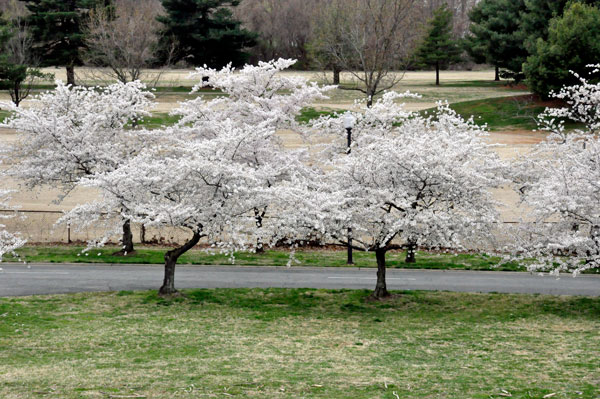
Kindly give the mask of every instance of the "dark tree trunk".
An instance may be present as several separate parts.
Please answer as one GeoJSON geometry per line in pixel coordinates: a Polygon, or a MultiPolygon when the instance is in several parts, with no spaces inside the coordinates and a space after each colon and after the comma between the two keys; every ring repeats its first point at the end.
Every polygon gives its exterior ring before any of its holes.
{"type": "Polygon", "coordinates": [[[21,97],[20,87],[20,83],[15,82],[14,86],[14,90],[13,101],[16,107],[19,107],[21,100],[20,95],[21,97]]]}
{"type": "Polygon", "coordinates": [[[179,257],[197,244],[202,236],[199,232],[194,232],[193,237],[182,246],[166,252],[164,256],[165,262],[164,277],[163,284],[159,290],[159,295],[171,295],[177,292],[174,285],[175,269],[177,261],[179,257]]]}
{"type": "Polygon", "coordinates": [[[500,81],[499,71],[499,67],[497,66],[495,66],[495,79],[493,80],[498,81],[500,81]]]}
{"type": "Polygon", "coordinates": [[[416,263],[416,256],[415,258],[416,251],[416,247],[417,247],[415,242],[411,240],[409,240],[407,246],[407,255],[406,253],[405,263],[416,263]]]}
{"type": "Polygon", "coordinates": [[[126,220],[124,224],[123,225],[122,248],[123,252],[126,253],[132,253],[134,250],[133,236],[131,228],[131,224],[130,220],[126,220]]]}
{"type": "Polygon", "coordinates": [[[347,263],[348,265],[352,265],[354,264],[353,259],[352,237],[352,229],[348,227],[347,240],[348,238],[347,251],[347,263]]]}
{"type": "Polygon", "coordinates": [[[440,85],[439,72],[440,67],[439,66],[439,62],[436,62],[436,85],[438,86],[440,85]]]}
{"type": "Polygon", "coordinates": [[[112,254],[114,256],[124,256],[129,255],[134,253],[133,235],[131,229],[131,224],[129,220],[126,220],[122,226],[122,232],[123,230],[121,241],[122,245],[120,250],[112,254]]]}
{"type": "Polygon", "coordinates": [[[67,84],[70,85],[75,86],[75,75],[74,66],[72,65],[70,65],[66,67],[67,80],[67,84]]]}
{"type": "Polygon", "coordinates": [[[333,67],[333,84],[335,85],[339,85],[340,83],[340,75],[341,71],[339,67],[335,65],[333,67]]]}
{"type": "Polygon", "coordinates": [[[143,223],[140,227],[140,241],[142,244],[146,243],[146,229],[144,224],[143,223]]]}
{"type": "Polygon", "coordinates": [[[255,253],[258,254],[263,254],[265,253],[265,249],[263,244],[262,243],[260,239],[257,239],[257,243],[255,249],[255,253]]]}
{"type": "Polygon", "coordinates": [[[387,249],[383,248],[379,248],[376,250],[377,270],[377,281],[375,289],[373,296],[376,298],[381,298],[389,296],[389,292],[387,291],[386,280],[386,272],[385,257],[387,249]]]}
{"type": "Polygon", "coordinates": [[[366,104],[368,108],[371,108],[373,104],[373,94],[372,94],[368,92],[367,95],[367,100],[366,104]]]}

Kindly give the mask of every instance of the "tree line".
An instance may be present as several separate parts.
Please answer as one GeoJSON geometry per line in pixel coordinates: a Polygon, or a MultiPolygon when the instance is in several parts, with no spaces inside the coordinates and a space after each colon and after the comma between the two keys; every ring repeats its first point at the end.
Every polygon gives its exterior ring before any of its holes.
{"type": "MultiPolygon", "coordinates": [[[[67,70],[67,84],[75,84],[74,67],[82,65],[105,67],[111,78],[124,82],[136,80],[144,68],[177,65],[221,67],[231,63],[235,66],[280,57],[298,59],[298,68],[331,68],[335,71],[334,82],[339,83],[339,71],[361,70],[367,75],[355,77],[370,97],[395,82],[386,80],[389,69],[402,70],[411,65],[415,48],[427,26],[428,19],[444,2],[437,0],[422,2],[411,0],[313,0],[309,1],[203,0],[4,0],[0,4],[3,14],[1,22],[2,70],[5,84],[25,81],[39,75],[38,66],[63,66],[67,70]],[[365,76],[379,70],[375,77],[365,76]]],[[[464,32],[466,14],[475,0],[451,0],[448,9],[458,17],[456,23],[448,21],[452,35],[459,36],[464,32]]]]}
{"type": "Polygon", "coordinates": [[[563,84],[577,84],[577,77],[569,71],[584,75],[587,65],[597,63],[600,52],[600,0],[482,0],[470,12],[471,25],[465,40],[465,48],[473,59],[478,62],[483,62],[496,66],[498,80],[499,75],[519,81],[525,79],[530,89],[545,99],[550,92],[559,90],[563,84]]]}
{"type": "Polygon", "coordinates": [[[38,68],[44,66],[65,66],[69,85],[75,83],[74,67],[81,65],[99,66],[111,79],[125,82],[139,79],[144,68],[177,65],[221,67],[231,62],[234,66],[280,57],[298,59],[296,68],[332,70],[331,83],[340,84],[340,71],[350,71],[351,78],[341,88],[364,91],[368,99],[394,85],[403,76],[389,72],[417,68],[432,68],[436,70],[436,84],[439,84],[439,70],[468,58],[478,63],[487,63],[496,67],[496,79],[509,78],[517,82],[525,79],[532,90],[543,96],[559,87],[557,82],[574,82],[569,70],[581,72],[598,52],[600,17],[597,0],[431,0],[425,1],[403,0],[141,0],[1,0],[0,5],[3,14],[0,20],[0,85],[9,91],[14,102],[18,104],[28,95],[33,80],[45,77],[38,68]]]}

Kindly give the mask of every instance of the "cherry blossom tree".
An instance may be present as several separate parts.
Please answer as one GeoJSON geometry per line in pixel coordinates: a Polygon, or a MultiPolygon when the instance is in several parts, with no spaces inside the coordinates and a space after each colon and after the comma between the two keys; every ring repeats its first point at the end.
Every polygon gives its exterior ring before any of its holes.
{"type": "MultiPolygon", "coordinates": [[[[260,62],[256,65],[246,65],[238,71],[230,65],[218,70],[204,67],[198,68],[192,76],[200,77],[200,82],[193,88],[192,93],[208,87],[222,92],[224,96],[207,100],[201,97],[181,103],[171,114],[182,117],[175,129],[185,135],[200,136],[207,138],[214,138],[220,134],[220,121],[227,120],[239,127],[248,130],[253,126],[259,126],[270,129],[267,136],[260,136],[249,135],[242,145],[237,145],[236,158],[257,169],[267,164],[277,169],[284,167],[296,170],[304,170],[307,157],[306,152],[297,150],[295,157],[290,158],[290,150],[284,150],[282,141],[274,132],[282,129],[303,130],[296,121],[296,117],[304,107],[310,106],[317,100],[326,98],[325,94],[335,86],[320,86],[303,78],[280,73],[295,64],[297,60],[281,58],[267,62],[260,62]]],[[[261,227],[268,214],[268,204],[253,209],[256,226],[261,227]]],[[[262,248],[259,242],[258,251],[262,248]]]]}
{"type": "MultiPolygon", "coordinates": [[[[17,107],[8,102],[0,105],[13,113],[2,125],[14,129],[20,133],[17,143],[10,146],[0,154],[2,158],[9,166],[5,172],[8,176],[19,179],[29,188],[39,188],[46,183],[63,190],[60,200],[74,188],[83,177],[115,170],[121,164],[136,154],[149,143],[144,132],[127,128],[127,124],[149,115],[148,111],[153,104],[153,94],[145,90],[145,85],[139,82],[119,83],[104,87],[72,87],[57,80],[57,89],[39,95],[28,108],[17,107]]],[[[125,218],[122,223],[123,235],[123,252],[133,252],[133,243],[130,222],[125,218]]]]}
{"type": "MultiPolygon", "coordinates": [[[[530,271],[549,271],[556,275],[560,272],[571,272],[575,275],[586,270],[600,267],[600,191],[597,186],[600,179],[600,143],[597,133],[600,126],[600,84],[590,83],[586,78],[576,75],[580,82],[578,85],[564,87],[557,93],[550,93],[554,97],[564,100],[568,106],[560,108],[548,108],[539,117],[540,128],[549,132],[549,137],[519,161],[516,183],[529,218],[522,223],[514,250],[518,258],[526,258],[530,271]],[[569,132],[565,127],[565,122],[579,122],[582,127],[569,132]]],[[[590,65],[593,75],[598,73],[599,65],[590,65]]]]}
{"type": "Polygon", "coordinates": [[[282,180],[293,181],[300,178],[302,170],[298,170],[298,153],[291,151],[286,159],[281,153],[277,158],[280,164],[271,163],[257,164],[249,162],[241,148],[260,142],[266,144],[275,137],[275,130],[260,126],[240,127],[230,120],[225,120],[212,127],[220,133],[214,137],[202,139],[192,136],[185,137],[174,129],[166,129],[163,136],[171,138],[155,148],[148,149],[113,171],[94,175],[84,181],[86,185],[100,188],[105,195],[101,201],[75,208],[67,217],[98,226],[105,223],[108,237],[111,233],[109,219],[104,217],[106,209],[121,208],[125,217],[148,226],[163,226],[178,227],[190,233],[190,238],[183,244],[165,253],[165,273],[163,283],[159,291],[163,295],[175,294],[174,277],[176,262],[181,255],[193,247],[203,238],[221,249],[230,251],[252,248],[259,242],[263,245],[271,245],[286,238],[287,230],[281,229],[282,225],[292,226],[281,218],[265,217],[258,224],[255,220],[255,210],[290,208],[284,201],[286,197],[278,187],[278,182],[282,180]]]}
{"type": "MultiPolygon", "coordinates": [[[[4,255],[8,253],[12,253],[18,248],[24,245],[26,241],[19,236],[10,232],[6,230],[6,226],[0,223],[0,263],[4,255]]],[[[10,193],[9,190],[0,189],[0,207],[3,209],[9,209],[8,201],[10,193]]],[[[0,219],[4,219],[14,217],[14,215],[0,215],[0,219]]]]}
{"type": "Polygon", "coordinates": [[[319,86],[314,82],[309,82],[304,78],[281,74],[285,70],[295,64],[297,60],[281,58],[267,62],[260,62],[256,65],[246,65],[238,71],[230,65],[218,70],[205,67],[197,68],[191,77],[198,77],[201,81],[193,87],[192,94],[203,88],[212,88],[220,91],[225,95],[208,100],[201,96],[195,99],[183,102],[172,114],[181,116],[179,126],[183,127],[191,125],[195,128],[203,128],[209,130],[213,122],[228,119],[239,124],[254,125],[265,122],[276,129],[291,128],[295,127],[295,118],[303,108],[320,99],[325,99],[325,93],[336,86],[319,86]]]}
{"type": "Polygon", "coordinates": [[[114,232],[115,226],[106,215],[107,209],[122,209],[123,217],[148,226],[167,226],[179,228],[189,233],[189,239],[183,244],[165,253],[165,271],[163,283],[159,291],[163,296],[176,293],[174,281],[176,263],[179,257],[203,239],[217,248],[232,253],[237,249],[249,249],[284,242],[294,242],[302,237],[304,230],[298,226],[299,219],[295,210],[299,192],[287,190],[318,174],[308,163],[306,149],[286,149],[277,133],[277,129],[296,126],[295,117],[301,109],[322,96],[326,89],[291,76],[283,76],[277,73],[294,63],[290,60],[279,60],[245,67],[235,74],[230,66],[218,71],[200,67],[197,74],[206,78],[198,87],[209,85],[228,95],[207,100],[202,97],[182,103],[175,113],[183,117],[175,126],[149,132],[156,145],[143,151],[115,169],[91,175],[82,181],[83,185],[102,189],[103,200],[75,208],[65,219],[106,227],[106,238],[114,232]]]}
{"type": "MultiPolygon", "coordinates": [[[[397,95],[388,93],[370,109],[353,115],[357,119],[356,135],[350,152],[336,150],[328,166],[331,171],[323,175],[321,187],[308,196],[309,207],[314,213],[307,212],[308,217],[327,242],[347,245],[347,227],[353,229],[352,244],[357,249],[375,252],[378,268],[374,296],[380,298],[388,295],[385,277],[386,269],[385,256],[389,250],[405,248],[409,245],[456,250],[471,248],[475,243],[494,239],[492,231],[497,228],[498,214],[490,190],[504,184],[500,173],[505,167],[492,146],[485,141],[486,133],[471,120],[465,121],[446,105],[440,103],[435,113],[429,116],[404,111],[392,102],[397,95]]],[[[340,118],[320,120],[317,124],[335,126],[340,118]]]]}

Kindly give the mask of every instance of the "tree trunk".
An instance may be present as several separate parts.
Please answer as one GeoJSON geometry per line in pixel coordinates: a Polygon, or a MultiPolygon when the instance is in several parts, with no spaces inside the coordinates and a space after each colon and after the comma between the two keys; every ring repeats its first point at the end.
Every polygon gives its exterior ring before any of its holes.
{"type": "Polygon", "coordinates": [[[439,62],[436,62],[436,85],[438,86],[440,85],[439,72],[440,67],[439,66],[439,62]]]}
{"type": "Polygon", "coordinates": [[[373,104],[373,94],[372,94],[368,92],[367,95],[367,100],[366,104],[368,108],[371,108],[373,104]]]}
{"type": "Polygon", "coordinates": [[[67,84],[70,85],[75,86],[75,75],[74,66],[72,65],[70,65],[66,67],[67,80],[67,84]]]}
{"type": "Polygon", "coordinates": [[[132,253],[134,250],[133,236],[131,228],[131,224],[130,220],[126,220],[124,224],[123,225],[122,248],[123,252],[126,253],[132,253]]]}
{"type": "Polygon", "coordinates": [[[415,242],[411,240],[409,240],[407,246],[407,255],[406,253],[405,263],[416,263],[416,259],[415,255],[416,251],[416,247],[417,247],[415,242]]]}
{"type": "Polygon", "coordinates": [[[125,256],[134,253],[133,235],[131,229],[131,225],[129,220],[127,220],[123,223],[122,228],[123,233],[121,240],[122,245],[120,250],[111,254],[114,256],[125,256]]]}
{"type": "Polygon", "coordinates": [[[14,84],[14,90],[13,101],[16,107],[19,107],[21,100],[20,95],[21,97],[20,87],[20,83],[16,82],[14,84]]]}
{"type": "Polygon", "coordinates": [[[177,261],[179,257],[197,244],[202,236],[199,232],[194,232],[193,237],[182,246],[166,252],[164,256],[165,262],[164,277],[163,284],[159,290],[159,295],[167,296],[175,294],[177,291],[174,285],[175,269],[177,261]]]}
{"type": "Polygon", "coordinates": [[[376,249],[377,271],[377,281],[375,289],[373,296],[376,298],[381,298],[389,296],[389,292],[387,291],[386,280],[386,274],[385,255],[388,249],[381,248],[376,249]]]}
{"type": "Polygon", "coordinates": [[[333,67],[333,84],[335,85],[339,85],[340,83],[340,75],[341,71],[339,67],[335,65],[333,67]]]}
{"type": "Polygon", "coordinates": [[[495,66],[495,79],[493,80],[498,81],[500,81],[499,72],[499,67],[497,66],[495,66]]]}
{"type": "Polygon", "coordinates": [[[352,265],[354,264],[353,259],[352,237],[352,228],[348,228],[347,238],[348,242],[347,247],[347,263],[348,265],[352,265]]]}

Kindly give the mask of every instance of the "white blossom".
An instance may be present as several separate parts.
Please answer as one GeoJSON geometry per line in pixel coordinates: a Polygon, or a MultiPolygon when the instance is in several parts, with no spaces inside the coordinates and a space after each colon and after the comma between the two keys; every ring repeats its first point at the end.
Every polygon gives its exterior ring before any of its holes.
{"type": "MultiPolygon", "coordinates": [[[[485,139],[486,133],[471,120],[465,121],[446,105],[440,102],[435,113],[427,117],[415,112],[407,112],[390,102],[395,96],[390,94],[365,112],[353,114],[357,122],[353,132],[353,142],[350,153],[343,151],[339,142],[333,144],[332,158],[327,166],[328,172],[323,174],[320,187],[316,191],[308,185],[307,212],[315,227],[330,242],[347,243],[348,228],[352,229],[353,245],[362,249],[376,252],[379,269],[376,296],[385,295],[385,252],[390,249],[403,248],[408,243],[429,248],[450,248],[457,250],[468,248],[479,242],[493,240],[493,230],[498,228],[497,203],[493,200],[490,190],[504,184],[505,165],[485,139]]],[[[318,122],[318,126],[335,126],[340,122],[324,118],[318,122]]]]}
{"type": "Polygon", "coordinates": [[[519,162],[516,183],[529,218],[521,226],[518,243],[512,250],[518,257],[527,259],[530,271],[549,271],[554,274],[570,271],[575,275],[585,270],[600,267],[600,143],[596,132],[600,126],[600,84],[592,84],[580,77],[580,84],[563,88],[553,95],[567,102],[568,107],[547,109],[540,116],[540,125],[551,134],[519,162]],[[584,127],[569,131],[565,130],[564,123],[566,119],[581,123],[584,127]]]}
{"type": "Polygon", "coordinates": [[[117,83],[104,88],[94,87],[71,87],[57,80],[56,89],[42,94],[33,99],[30,108],[16,107],[10,103],[1,103],[1,107],[12,112],[2,126],[14,129],[19,133],[18,142],[0,153],[8,166],[6,173],[25,182],[30,188],[45,184],[61,186],[66,190],[72,189],[81,177],[116,169],[123,161],[139,151],[139,147],[144,145],[145,141],[139,138],[140,132],[124,128],[130,122],[150,115],[148,110],[152,107],[154,95],[145,90],[145,85],[138,81],[125,84],[117,83]]]}
{"type": "MultiPolygon", "coordinates": [[[[191,233],[189,241],[182,246],[167,252],[165,256],[167,269],[174,266],[179,255],[192,247],[203,237],[216,248],[227,251],[293,241],[302,230],[295,228],[294,220],[297,214],[295,210],[288,214],[298,200],[295,192],[289,193],[283,188],[304,180],[318,172],[306,164],[307,150],[287,150],[277,134],[277,129],[294,127],[296,113],[329,90],[299,79],[276,74],[282,69],[290,65],[291,61],[279,60],[253,67],[246,66],[238,74],[228,67],[221,71],[199,70],[200,75],[209,77],[208,82],[212,87],[221,89],[227,96],[206,100],[202,97],[182,103],[176,113],[182,116],[181,122],[172,127],[155,130],[149,133],[155,145],[144,149],[113,170],[96,173],[82,180],[80,184],[101,189],[103,196],[100,201],[75,208],[67,217],[86,223],[106,226],[106,237],[96,244],[102,244],[115,230],[104,215],[108,209],[122,209],[122,217],[150,226],[167,226],[185,229],[191,233]]],[[[162,293],[173,292],[172,279],[166,271],[162,293]]]]}
{"type": "MultiPolygon", "coordinates": [[[[22,239],[19,234],[14,234],[6,230],[6,226],[0,222],[0,263],[4,255],[8,253],[14,253],[14,251],[25,244],[26,240],[22,239]]],[[[8,190],[0,189],[0,208],[6,210],[11,208],[8,203],[8,200],[11,192],[8,190]]],[[[0,214],[0,219],[4,219],[16,216],[13,214],[0,214]]]]}

